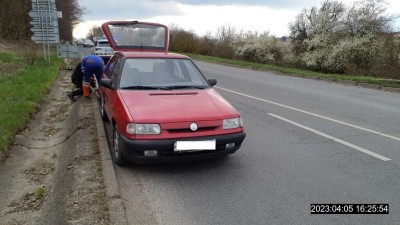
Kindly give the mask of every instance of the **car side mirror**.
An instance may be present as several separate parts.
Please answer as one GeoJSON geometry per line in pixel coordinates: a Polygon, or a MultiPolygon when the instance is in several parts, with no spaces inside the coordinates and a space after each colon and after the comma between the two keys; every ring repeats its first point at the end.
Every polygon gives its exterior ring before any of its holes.
{"type": "Polygon", "coordinates": [[[113,87],[111,79],[101,79],[100,82],[101,86],[106,88],[113,89],[115,88],[113,87]]]}
{"type": "Polygon", "coordinates": [[[215,86],[217,84],[217,80],[215,79],[209,79],[208,82],[209,82],[211,86],[215,86]]]}

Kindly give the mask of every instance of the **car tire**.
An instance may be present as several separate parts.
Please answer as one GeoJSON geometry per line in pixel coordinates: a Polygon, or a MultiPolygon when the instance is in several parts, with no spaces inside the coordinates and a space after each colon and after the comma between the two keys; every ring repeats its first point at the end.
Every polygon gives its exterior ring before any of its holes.
{"type": "Polygon", "coordinates": [[[104,106],[105,104],[103,98],[100,98],[100,114],[103,121],[107,122],[109,120],[108,117],[108,116],[105,110],[105,106],[104,106]]]}
{"type": "Polygon", "coordinates": [[[123,155],[121,150],[120,147],[120,134],[118,130],[116,125],[114,125],[113,128],[113,148],[112,150],[114,162],[118,165],[122,167],[127,165],[127,161],[123,155]]]}

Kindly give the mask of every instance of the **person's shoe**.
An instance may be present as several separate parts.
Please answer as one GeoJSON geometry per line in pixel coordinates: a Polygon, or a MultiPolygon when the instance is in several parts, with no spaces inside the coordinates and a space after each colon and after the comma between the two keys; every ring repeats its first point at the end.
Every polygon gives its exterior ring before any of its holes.
{"type": "Polygon", "coordinates": [[[70,100],[74,102],[77,100],[75,96],[73,96],[72,92],[67,95],[70,100]]]}

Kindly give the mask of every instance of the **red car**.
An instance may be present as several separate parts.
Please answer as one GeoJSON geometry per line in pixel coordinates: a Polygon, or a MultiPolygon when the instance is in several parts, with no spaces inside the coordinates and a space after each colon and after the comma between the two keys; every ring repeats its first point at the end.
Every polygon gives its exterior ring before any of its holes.
{"type": "Polygon", "coordinates": [[[108,63],[101,83],[100,92],[101,114],[103,119],[111,121],[113,128],[113,157],[117,165],[123,166],[129,161],[138,163],[155,162],[172,162],[208,158],[233,153],[240,148],[241,144],[245,137],[242,119],[238,112],[220,95],[212,87],[218,82],[214,79],[207,80],[191,59],[184,55],[168,53],[169,32],[166,26],[159,24],[134,21],[113,21],[102,24],[102,29],[115,53],[108,63]]]}

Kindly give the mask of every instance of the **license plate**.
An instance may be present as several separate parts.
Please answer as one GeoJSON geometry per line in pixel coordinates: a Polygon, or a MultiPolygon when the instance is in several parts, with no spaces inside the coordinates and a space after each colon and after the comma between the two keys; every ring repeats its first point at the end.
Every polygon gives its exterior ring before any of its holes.
{"type": "Polygon", "coordinates": [[[175,142],[174,147],[174,151],[178,152],[183,151],[194,151],[211,150],[215,150],[216,148],[216,140],[208,140],[204,141],[179,141],[175,142]]]}

